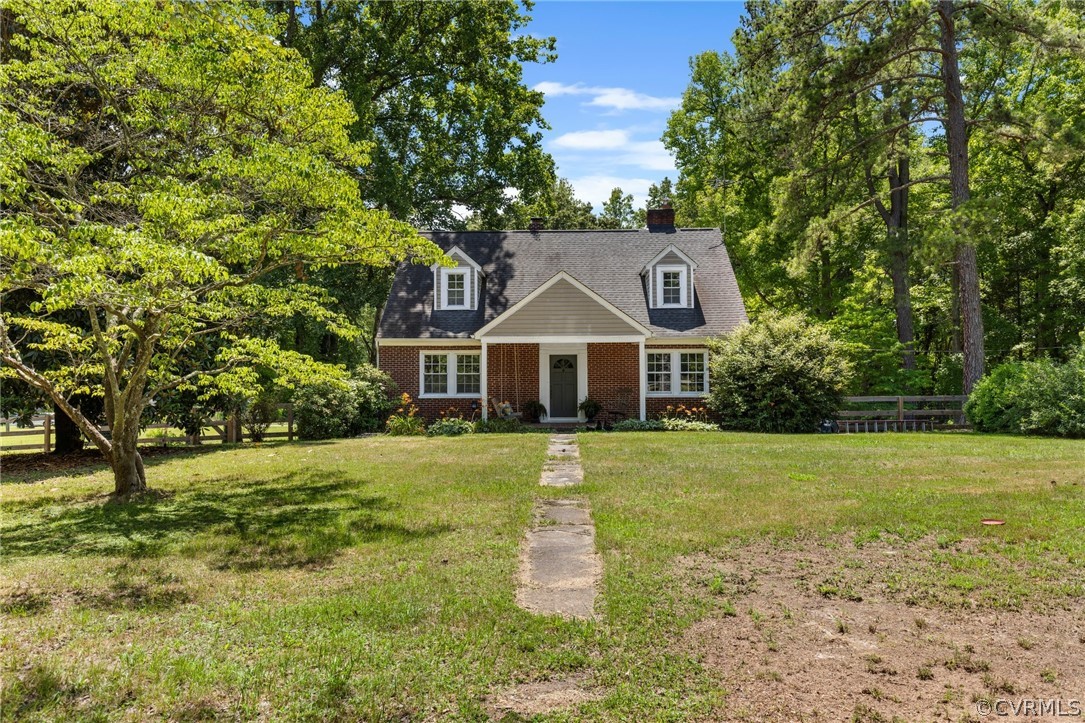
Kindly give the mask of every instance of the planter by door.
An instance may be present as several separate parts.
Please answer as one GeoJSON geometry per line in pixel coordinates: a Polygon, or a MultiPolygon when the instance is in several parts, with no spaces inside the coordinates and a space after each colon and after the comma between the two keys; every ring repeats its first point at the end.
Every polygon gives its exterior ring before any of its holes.
{"type": "Polygon", "coordinates": [[[577,355],[550,355],[550,396],[549,413],[551,417],[560,418],[577,417],[577,355]]]}

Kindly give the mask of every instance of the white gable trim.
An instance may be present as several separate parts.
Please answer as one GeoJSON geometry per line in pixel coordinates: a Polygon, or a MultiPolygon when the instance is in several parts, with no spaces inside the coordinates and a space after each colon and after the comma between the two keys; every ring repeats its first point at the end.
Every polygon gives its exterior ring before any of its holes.
{"type": "Polygon", "coordinates": [[[680,257],[684,262],[690,266],[691,270],[695,270],[699,267],[695,261],[674,244],[670,244],[656,255],[653,259],[646,264],[641,271],[641,275],[648,274],[653,266],[670,253],[674,253],[680,257]]]}
{"type": "Polygon", "coordinates": [[[591,289],[564,271],[560,271],[529,294],[477,331],[473,336],[480,339],[501,323],[527,306],[532,301],[560,281],[566,281],[600,305],[631,326],[645,336],[652,336],[652,331],[603,298],[591,289]]]}
{"type": "MultiPolygon", "coordinates": [[[[481,266],[476,262],[465,252],[458,246],[454,246],[447,251],[445,255],[450,257],[455,256],[464,261],[475,270],[484,276],[485,276],[481,266]]],[[[440,265],[442,264],[436,263],[431,266],[431,269],[435,270],[442,266],[440,265]]]]}

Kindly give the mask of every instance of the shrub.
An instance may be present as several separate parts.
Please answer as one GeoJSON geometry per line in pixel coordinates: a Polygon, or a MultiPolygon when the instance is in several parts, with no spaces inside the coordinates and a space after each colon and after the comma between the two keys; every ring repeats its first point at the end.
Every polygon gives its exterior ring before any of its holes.
{"type": "Polygon", "coordinates": [[[294,416],[298,437],[305,440],[327,439],[347,436],[351,430],[355,406],[354,394],[351,386],[341,381],[324,380],[296,388],[293,397],[294,416]]]}
{"type": "Polygon", "coordinates": [[[419,436],[425,433],[426,429],[424,421],[418,414],[418,409],[409,394],[403,393],[400,399],[400,405],[386,421],[386,430],[389,435],[396,436],[419,436]]]}
{"type": "Polygon", "coordinates": [[[823,419],[832,417],[840,406],[851,375],[851,368],[840,348],[824,328],[810,323],[799,315],[787,316],[769,314],[711,343],[709,406],[725,428],[770,432],[814,432],[823,419]]]}
{"type": "Polygon", "coordinates": [[[664,418],[660,420],[663,430],[668,431],[719,431],[719,426],[708,422],[682,418],[664,418]]]}
{"type": "Polygon", "coordinates": [[[426,436],[457,436],[474,432],[474,426],[471,422],[460,417],[447,417],[438,420],[431,424],[426,431],[426,436]]]}
{"type": "Polygon", "coordinates": [[[662,420],[650,420],[626,419],[616,423],[612,426],[613,431],[662,431],[664,427],[662,420]]]}
{"type": "Polygon", "coordinates": [[[978,432],[1003,432],[1072,437],[1085,437],[1085,347],[1063,365],[1048,359],[1026,362],[1008,362],[997,367],[977,384],[965,406],[965,414],[978,432]]]}
{"type": "Polygon", "coordinates": [[[389,412],[395,407],[395,384],[387,374],[372,366],[363,366],[356,369],[348,380],[322,380],[297,388],[294,393],[294,412],[298,435],[302,439],[324,439],[357,435],[361,433],[380,431],[389,412]]]}
{"type": "Polygon", "coordinates": [[[477,421],[474,425],[474,431],[477,433],[518,433],[527,431],[520,420],[516,418],[489,418],[491,419],[477,421]]]}
{"type": "Polygon", "coordinates": [[[265,393],[247,405],[241,415],[241,419],[244,429],[248,432],[251,442],[262,442],[269,427],[274,423],[281,420],[282,414],[274,398],[265,393]]]}

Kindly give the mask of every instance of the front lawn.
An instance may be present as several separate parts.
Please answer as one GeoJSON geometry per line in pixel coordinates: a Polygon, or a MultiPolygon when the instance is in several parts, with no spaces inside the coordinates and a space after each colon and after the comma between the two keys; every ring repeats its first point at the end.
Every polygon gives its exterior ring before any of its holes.
{"type": "MultiPolygon", "coordinates": [[[[487,719],[490,697],[525,681],[572,680],[592,693],[577,707],[555,710],[550,720],[736,718],[732,702],[753,700],[750,685],[723,660],[750,659],[765,686],[796,686],[781,659],[803,660],[804,604],[812,600],[836,612],[841,646],[875,625],[872,645],[910,645],[892,619],[929,639],[960,612],[1035,616],[1036,627],[1022,628],[1018,657],[1041,654],[1053,621],[1085,642],[1085,467],[1085,443],[958,434],[817,436],[663,433],[581,434],[586,482],[580,489],[550,490],[537,486],[547,444],[544,435],[481,435],[450,439],[376,438],[325,443],[278,444],[149,458],[148,476],[155,491],[133,504],[110,503],[108,470],[4,476],[0,581],[5,719],[53,720],[240,719],[358,720],[487,719]],[[514,606],[518,553],[535,497],[584,496],[592,506],[605,572],[598,622],[570,622],[532,616],[514,606]],[[754,641],[761,647],[735,656],[736,640],[754,641]],[[988,516],[1007,520],[1000,528],[979,525],[988,516]],[[865,619],[871,605],[879,605],[876,624],[865,619]]],[[[961,691],[1006,684],[1006,679],[951,681],[967,664],[931,658],[933,685],[961,691]]],[[[1051,689],[1080,684],[1076,665],[1036,660],[1051,689]]],[[[915,685],[916,671],[904,671],[869,689],[870,706],[892,705],[893,685],[915,685]]]]}

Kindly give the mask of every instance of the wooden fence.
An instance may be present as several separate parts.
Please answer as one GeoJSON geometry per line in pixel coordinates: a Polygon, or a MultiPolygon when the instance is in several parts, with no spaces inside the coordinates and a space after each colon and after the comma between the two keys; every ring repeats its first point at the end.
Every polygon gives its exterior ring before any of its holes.
{"type": "Polygon", "coordinates": [[[837,424],[841,433],[928,431],[942,429],[970,429],[962,408],[968,395],[930,395],[926,396],[854,396],[845,398],[845,408],[837,412],[837,424]]]}
{"type": "MultiPolygon", "coordinates": [[[[226,419],[207,420],[199,435],[185,435],[175,428],[164,424],[150,425],[142,429],[139,444],[155,444],[166,446],[172,443],[193,446],[206,442],[219,443],[238,443],[246,440],[247,435],[239,418],[235,416],[226,419]],[[147,435],[152,430],[172,431],[177,434],[147,435]]],[[[48,454],[53,448],[55,433],[54,414],[44,414],[31,417],[32,428],[15,428],[16,418],[0,419],[0,424],[4,428],[0,432],[0,451],[37,450],[48,454]],[[8,439],[28,438],[37,437],[33,443],[8,444],[8,439]]],[[[292,404],[277,405],[282,413],[282,420],[274,423],[263,435],[263,440],[278,439],[295,440],[296,434],[292,404]]],[[[108,427],[102,426],[101,430],[108,434],[108,427]]]]}

